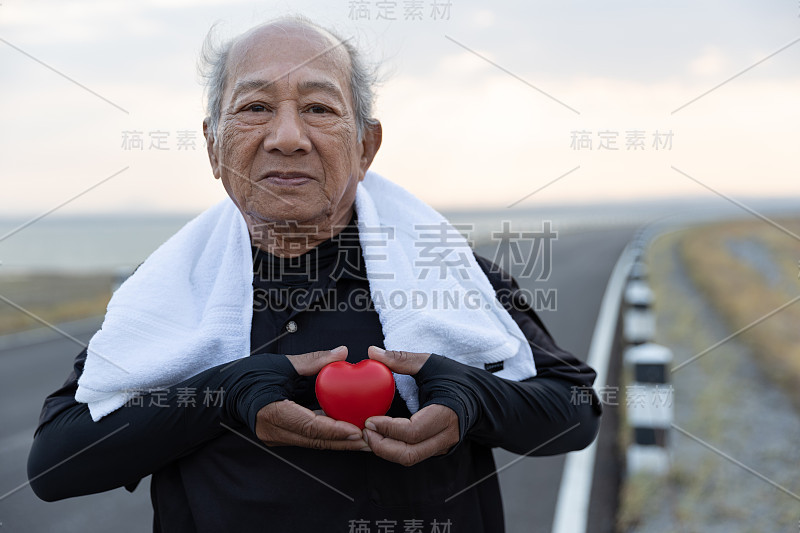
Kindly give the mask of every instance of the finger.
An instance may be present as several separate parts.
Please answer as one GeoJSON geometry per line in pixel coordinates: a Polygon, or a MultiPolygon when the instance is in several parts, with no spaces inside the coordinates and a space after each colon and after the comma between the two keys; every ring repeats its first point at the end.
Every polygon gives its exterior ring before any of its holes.
{"type": "Polygon", "coordinates": [[[412,466],[432,456],[445,454],[452,445],[445,433],[441,433],[431,438],[415,444],[411,444],[383,436],[373,431],[364,429],[365,439],[372,452],[384,459],[406,466],[412,466]]]}
{"type": "Polygon", "coordinates": [[[374,416],[367,419],[365,423],[365,427],[390,438],[412,444],[421,442],[434,436],[447,429],[451,424],[455,423],[457,428],[457,416],[450,408],[437,404],[432,404],[420,410],[409,419],[403,418],[394,418],[386,416],[374,416]],[[448,411],[455,416],[455,420],[449,415],[448,411]]]}
{"type": "Polygon", "coordinates": [[[432,435],[422,435],[419,429],[412,425],[410,419],[402,418],[394,418],[386,416],[375,416],[369,418],[365,423],[365,429],[368,429],[382,436],[407,443],[417,443],[432,435]]]}
{"type": "Polygon", "coordinates": [[[296,355],[285,355],[294,367],[297,373],[303,376],[311,376],[316,374],[326,365],[333,362],[345,360],[348,354],[348,350],[346,346],[340,346],[331,350],[325,350],[296,355]]]}
{"type": "Polygon", "coordinates": [[[317,439],[307,437],[282,428],[276,427],[270,434],[270,438],[262,442],[270,446],[298,446],[307,448],[343,451],[369,451],[369,447],[363,438],[359,438],[355,440],[317,439]]]}
{"type": "Polygon", "coordinates": [[[361,435],[361,430],[353,424],[343,421],[338,421],[323,415],[317,415],[309,409],[289,400],[284,400],[276,403],[276,409],[271,420],[274,425],[291,432],[312,439],[335,440],[358,439],[361,435]]]}
{"type": "Polygon", "coordinates": [[[418,353],[402,351],[388,351],[376,346],[369,346],[368,353],[369,358],[373,359],[385,364],[388,368],[394,372],[402,374],[413,375],[419,371],[430,356],[430,353],[418,353]]]}

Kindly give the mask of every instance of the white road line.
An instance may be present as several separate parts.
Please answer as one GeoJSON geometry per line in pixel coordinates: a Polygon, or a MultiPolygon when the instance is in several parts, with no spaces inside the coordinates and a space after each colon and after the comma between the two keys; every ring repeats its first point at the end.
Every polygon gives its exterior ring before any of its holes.
{"type": "MultiPolygon", "coordinates": [[[[567,454],[562,475],[552,529],[552,533],[580,533],[586,531],[597,443],[596,439],[592,444],[583,450],[567,454]]],[[[590,346],[587,362],[598,374],[594,384],[595,390],[604,387],[607,382],[608,368],[616,329],[623,289],[635,257],[635,249],[629,245],[623,251],[613,269],[604,294],[590,346]]]]}

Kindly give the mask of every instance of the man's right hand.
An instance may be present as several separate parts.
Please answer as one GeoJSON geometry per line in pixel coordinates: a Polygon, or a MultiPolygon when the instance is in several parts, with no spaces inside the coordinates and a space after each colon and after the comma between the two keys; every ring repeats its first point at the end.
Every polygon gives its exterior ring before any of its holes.
{"type": "MultiPolygon", "coordinates": [[[[257,412],[256,434],[259,439],[269,446],[281,446],[288,445],[319,449],[365,451],[369,449],[358,426],[342,421],[337,421],[323,414],[318,414],[290,400],[283,400],[268,404],[257,412]]],[[[347,348],[343,346],[332,350],[287,356],[299,375],[308,376],[315,375],[328,363],[343,360],[347,357],[347,348]]]]}

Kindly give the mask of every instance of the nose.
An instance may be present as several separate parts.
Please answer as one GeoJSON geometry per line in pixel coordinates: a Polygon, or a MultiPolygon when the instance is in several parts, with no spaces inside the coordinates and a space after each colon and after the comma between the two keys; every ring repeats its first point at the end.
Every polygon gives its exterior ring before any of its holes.
{"type": "Polygon", "coordinates": [[[276,112],[269,124],[269,130],[264,140],[264,148],[268,151],[276,150],[280,152],[284,155],[291,155],[298,152],[307,153],[311,151],[311,143],[306,131],[306,127],[298,111],[292,106],[281,106],[276,112]]]}

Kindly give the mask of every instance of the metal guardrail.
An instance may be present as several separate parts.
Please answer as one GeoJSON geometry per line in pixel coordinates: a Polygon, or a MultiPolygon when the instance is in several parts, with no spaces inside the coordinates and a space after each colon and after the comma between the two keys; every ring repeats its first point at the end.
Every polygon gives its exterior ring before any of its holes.
{"type": "Polygon", "coordinates": [[[621,314],[624,346],[623,361],[628,384],[625,397],[627,422],[633,437],[626,451],[627,473],[647,472],[663,475],[669,470],[670,462],[669,446],[671,425],[675,417],[668,369],[673,359],[672,351],[668,348],[654,343],[656,328],[656,321],[654,309],[654,295],[648,283],[648,270],[644,257],[644,252],[652,237],[651,229],[639,231],[631,243],[637,256],[630,270],[624,296],[624,309],[621,314]]]}
{"type": "MultiPolygon", "coordinates": [[[[621,254],[610,275],[601,303],[586,362],[598,373],[594,384],[595,390],[602,390],[608,385],[609,367],[618,351],[623,294],[631,269],[638,252],[629,244],[621,254]]],[[[567,454],[558,495],[553,524],[552,533],[583,533],[587,529],[590,500],[598,443],[597,439],[583,450],[567,454]]]]}
{"type": "MultiPolygon", "coordinates": [[[[662,400],[663,388],[667,386],[668,370],[672,355],[669,349],[652,343],[655,334],[654,295],[647,282],[648,268],[644,261],[644,254],[652,238],[664,230],[652,224],[639,230],[620,256],[611,274],[601,305],[587,361],[598,372],[594,387],[598,390],[607,387],[610,364],[622,354],[626,372],[631,372],[630,391],[636,392],[636,398],[631,403],[626,396],[627,420],[633,434],[633,441],[626,454],[626,469],[628,474],[640,471],[663,473],[669,468],[668,429],[672,420],[672,399],[663,407],[653,404],[662,400]]],[[[597,440],[584,450],[567,454],[555,512],[552,533],[582,533],[587,531],[590,499],[597,447],[597,440]]]]}

